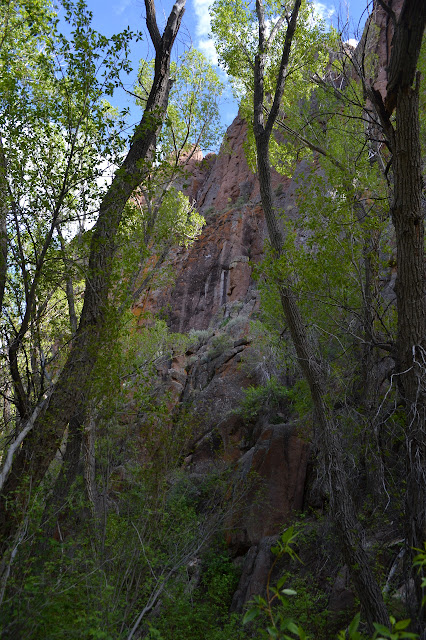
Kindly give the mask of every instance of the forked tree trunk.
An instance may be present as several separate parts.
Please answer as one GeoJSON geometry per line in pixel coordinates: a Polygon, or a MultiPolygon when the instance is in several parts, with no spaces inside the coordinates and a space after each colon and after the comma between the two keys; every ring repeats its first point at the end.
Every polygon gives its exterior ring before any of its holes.
{"type": "Polygon", "coordinates": [[[158,29],[153,0],[145,0],[147,16],[147,25],[156,53],[153,85],[143,115],[132,140],[129,152],[102,201],[98,220],[92,237],[83,308],[78,329],[72,344],[69,356],[57,382],[47,409],[27,438],[15,460],[0,497],[0,551],[6,547],[8,541],[17,531],[22,515],[18,496],[22,496],[22,504],[26,504],[29,492],[40,483],[54,457],[68,424],[85,412],[88,382],[97,358],[99,348],[106,325],[106,316],[113,260],[115,252],[115,240],[125,205],[135,188],[140,184],[156,144],[156,138],[165,116],[171,84],[170,75],[170,61],[172,48],[180,26],[186,0],[177,0],[172,9],[162,37],[158,29]]]}

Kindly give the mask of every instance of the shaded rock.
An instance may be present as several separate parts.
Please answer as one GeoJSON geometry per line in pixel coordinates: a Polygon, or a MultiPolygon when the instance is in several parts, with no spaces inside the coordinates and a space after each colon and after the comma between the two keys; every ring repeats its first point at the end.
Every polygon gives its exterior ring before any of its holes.
{"type": "Polygon", "coordinates": [[[244,606],[253,596],[264,592],[267,579],[274,557],[271,552],[271,548],[276,541],[278,536],[264,538],[257,544],[250,547],[250,548],[245,556],[240,579],[238,587],[234,594],[231,606],[231,611],[242,612],[244,606]]]}
{"type": "Polygon", "coordinates": [[[334,582],[331,594],[329,599],[328,608],[330,612],[341,612],[347,610],[352,610],[355,606],[355,596],[351,588],[349,571],[347,566],[345,565],[339,572],[334,582]]]}
{"type": "Polygon", "coordinates": [[[247,202],[251,196],[257,182],[246,161],[243,149],[243,144],[246,138],[247,126],[239,114],[228,129],[218,157],[205,182],[197,193],[197,203],[202,213],[212,206],[217,210],[223,209],[241,198],[247,202]]]}
{"type": "Polygon", "coordinates": [[[261,433],[255,445],[243,455],[239,462],[239,471],[240,481],[248,481],[249,477],[256,478],[253,486],[246,498],[249,508],[239,514],[235,514],[236,527],[229,530],[228,543],[236,554],[261,541],[264,537],[278,534],[293,511],[302,509],[306,473],[310,448],[309,444],[300,438],[294,425],[280,424],[278,425],[268,425],[261,433]]]}

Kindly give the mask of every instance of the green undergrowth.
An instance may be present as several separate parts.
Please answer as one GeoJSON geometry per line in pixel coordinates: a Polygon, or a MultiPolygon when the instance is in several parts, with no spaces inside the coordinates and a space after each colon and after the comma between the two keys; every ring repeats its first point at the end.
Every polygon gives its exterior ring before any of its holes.
{"type": "MultiPolygon", "coordinates": [[[[276,557],[268,574],[265,593],[261,595],[255,595],[248,606],[242,623],[250,628],[254,621],[258,622],[255,637],[267,640],[328,640],[332,638],[339,640],[419,640],[420,636],[412,630],[411,619],[397,619],[393,614],[389,615],[389,627],[378,623],[373,623],[374,633],[368,633],[359,611],[345,624],[345,628],[336,633],[330,624],[326,607],[326,597],[318,592],[318,597],[313,596],[315,592],[307,581],[294,580],[291,572],[274,579],[274,569],[281,559],[286,558],[290,561],[302,562],[296,551],[299,534],[293,525],[284,531],[271,551],[276,557]]],[[[417,549],[418,553],[414,559],[414,565],[420,572],[426,565],[426,542],[423,549],[417,549]]],[[[422,579],[422,586],[426,587],[426,580],[422,579]]],[[[421,605],[426,605],[426,596],[421,605]]],[[[311,583],[315,581],[311,575],[311,583]]]]}
{"type": "Polygon", "coordinates": [[[229,614],[229,610],[233,596],[238,584],[240,573],[231,560],[226,550],[216,546],[211,547],[202,562],[201,573],[197,587],[192,589],[188,582],[179,586],[174,592],[169,592],[164,600],[160,615],[152,621],[147,638],[151,640],[226,640],[244,640],[250,637],[242,625],[241,616],[237,614],[229,614]]]}

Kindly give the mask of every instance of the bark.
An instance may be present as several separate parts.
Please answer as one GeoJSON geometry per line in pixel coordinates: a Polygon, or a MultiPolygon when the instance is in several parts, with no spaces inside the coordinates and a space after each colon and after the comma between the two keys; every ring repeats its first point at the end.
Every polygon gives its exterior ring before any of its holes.
{"type": "MultiPolygon", "coordinates": [[[[406,407],[406,493],[405,508],[407,517],[406,540],[409,549],[420,549],[426,539],[426,327],[424,237],[424,223],[421,198],[422,192],[421,157],[419,129],[418,85],[415,89],[409,87],[398,92],[396,107],[396,126],[394,138],[394,200],[392,208],[392,218],[395,229],[397,249],[397,269],[396,292],[398,315],[397,348],[399,380],[399,389],[406,407]]],[[[420,583],[423,576],[416,571],[414,576],[417,584],[418,612],[420,616],[422,594],[420,583]]],[[[411,560],[414,552],[406,556],[411,560]]]]}
{"type": "MultiPolygon", "coordinates": [[[[405,497],[407,560],[412,563],[414,548],[421,548],[426,538],[426,357],[426,281],[424,251],[424,213],[422,209],[422,190],[423,186],[419,118],[419,101],[420,79],[419,73],[413,88],[426,22],[426,3],[422,0],[406,0],[397,19],[387,3],[394,27],[389,64],[387,71],[388,79],[384,101],[378,91],[372,89],[370,97],[383,127],[393,158],[393,199],[391,210],[397,246],[397,278],[395,288],[398,314],[397,337],[397,367],[399,392],[405,405],[406,419],[405,435],[406,447],[406,492],[405,497]],[[391,122],[391,115],[396,108],[395,125],[391,122]]],[[[421,581],[425,574],[412,569],[417,591],[417,617],[424,620],[426,615],[425,608],[421,607],[422,596],[421,581]]]]}
{"type": "Polygon", "coordinates": [[[66,294],[68,307],[70,326],[72,335],[74,335],[78,328],[78,320],[75,308],[75,300],[73,283],[72,278],[72,264],[66,253],[66,244],[61,231],[60,225],[57,226],[57,231],[60,242],[64,265],[65,273],[66,294]]]}
{"type": "MultiPolygon", "coordinates": [[[[373,630],[373,621],[389,626],[389,619],[380,589],[371,568],[369,559],[362,544],[362,534],[346,479],[342,453],[338,437],[339,429],[326,402],[325,374],[319,357],[306,330],[306,323],[301,313],[290,281],[279,283],[281,302],[300,366],[309,386],[314,406],[319,439],[321,443],[324,457],[330,494],[330,509],[342,546],[343,554],[348,565],[370,629],[373,630]]],[[[266,31],[261,0],[257,0],[256,7],[259,23],[259,52],[256,56],[254,78],[254,118],[253,127],[256,144],[258,173],[262,203],[272,246],[278,258],[283,252],[283,239],[273,204],[269,155],[269,142],[274,123],[277,118],[285,84],[285,77],[293,37],[295,32],[300,0],[295,1],[285,40],[274,101],[265,126],[263,120],[264,86],[264,62],[267,44],[265,37],[266,31]]]]}
{"type": "Polygon", "coordinates": [[[146,0],[147,24],[156,51],[154,80],[141,121],[132,139],[129,152],[102,201],[98,220],[92,237],[83,308],[78,329],[72,344],[69,356],[57,382],[48,408],[24,443],[13,465],[0,498],[0,537],[4,546],[17,529],[22,515],[12,507],[16,490],[25,491],[25,478],[30,479],[32,488],[37,486],[45,474],[58,448],[67,425],[77,417],[84,414],[87,399],[86,392],[90,375],[96,362],[98,349],[105,329],[110,280],[115,249],[115,240],[125,204],[136,187],[140,184],[156,143],[156,138],[165,116],[171,84],[170,77],[170,55],[184,11],[185,0],[177,0],[169,16],[163,35],[160,36],[156,22],[154,5],[150,0],[146,0]]]}
{"type": "Polygon", "coordinates": [[[87,496],[91,504],[92,513],[97,523],[101,521],[102,514],[105,513],[105,505],[98,491],[96,480],[96,465],[95,442],[95,419],[91,414],[84,431],[83,441],[84,465],[84,477],[87,496]]]}
{"type": "MultiPolygon", "coordinates": [[[[422,0],[405,0],[398,21],[394,20],[395,28],[391,46],[391,53],[388,67],[385,106],[390,115],[397,104],[398,95],[401,88],[411,86],[414,80],[426,22],[426,3],[422,0]]],[[[391,7],[391,2],[387,5],[391,7]]]]}

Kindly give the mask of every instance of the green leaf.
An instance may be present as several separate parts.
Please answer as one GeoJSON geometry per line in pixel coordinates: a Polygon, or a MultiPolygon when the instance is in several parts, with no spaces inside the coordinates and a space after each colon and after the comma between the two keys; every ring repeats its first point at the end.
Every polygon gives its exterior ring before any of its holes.
{"type": "Polygon", "coordinates": [[[373,623],[374,627],[378,633],[384,634],[386,637],[390,637],[390,630],[386,627],[384,625],[377,623],[373,623]]]}
{"type": "Polygon", "coordinates": [[[358,629],[360,621],[360,613],[357,613],[354,617],[350,624],[348,630],[350,638],[358,629]]]}
{"type": "Polygon", "coordinates": [[[291,632],[298,635],[299,631],[299,629],[297,625],[292,621],[288,621],[287,625],[287,629],[291,632]]]}
{"type": "Polygon", "coordinates": [[[283,575],[278,581],[276,587],[279,591],[283,585],[286,581],[287,579],[287,575],[283,575]]]}
{"type": "Polygon", "coordinates": [[[410,625],[411,621],[410,619],[406,619],[395,623],[394,628],[397,631],[405,629],[410,625]]]}
{"type": "Polygon", "coordinates": [[[246,624],[250,622],[257,617],[260,613],[260,609],[256,607],[251,609],[246,612],[243,618],[243,624],[246,624]]]}

